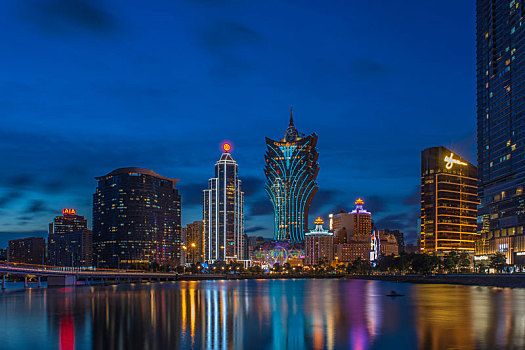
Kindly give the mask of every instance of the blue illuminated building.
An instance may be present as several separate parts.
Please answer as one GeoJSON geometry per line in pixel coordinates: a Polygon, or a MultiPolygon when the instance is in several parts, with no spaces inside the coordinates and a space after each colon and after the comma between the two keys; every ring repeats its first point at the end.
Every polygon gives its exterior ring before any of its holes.
{"type": "Polygon", "coordinates": [[[319,168],[317,163],[318,155],[316,147],[318,137],[315,133],[308,136],[298,133],[293,123],[293,113],[291,109],[290,122],[283,139],[276,141],[266,138],[267,151],[265,155],[266,165],[264,170],[267,180],[265,189],[272,203],[274,211],[274,239],[281,240],[304,241],[305,233],[308,228],[308,214],[310,206],[318,188],[316,180],[319,168]]]}

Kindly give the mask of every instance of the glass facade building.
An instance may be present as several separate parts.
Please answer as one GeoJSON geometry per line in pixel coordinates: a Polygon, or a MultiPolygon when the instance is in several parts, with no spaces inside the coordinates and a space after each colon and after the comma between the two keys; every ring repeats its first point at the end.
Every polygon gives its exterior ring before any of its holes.
{"type": "Polygon", "coordinates": [[[319,156],[316,147],[318,137],[315,133],[307,136],[298,133],[293,123],[293,114],[291,113],[289,126],[286,131],[285,137],[277,141],[266,138],[267,151],[265,155],[266,165],[264,171],[267,179],[265,190],[272,203],[274,212],[274,239],[281,240],[303,241],[308,228],[308,215],[310,206],[318,188],[316,180],[319,169],[317,161],[319,156]]]}
{"type": "Polygon", "coordinates": [[[45,265],[46,247],[46,243],[44,238],[36,237],[31,237],[29,238],[25,238],[13,240],[9,241],[8,246],[7,257],[9,262],[30,264],[33,265],[45,265]]]}
{"type": "Polygon", "coordinates": [[[479,252],[485,254],[500,252],[506,254],[509,261],[513,259],[513,253],[525,251],[525,247],[517,241],[523,241],[525,222],[525,60],[525,48],[525,8],[523,1],[509,0],[477,0],[477,123],[479,191],[481,203],[478,213],[478,228],[482,238],[479,252]]]}
{"type": "Polygon", "coordinates": [[[244,199],[244,194],[241,190],[241,181],[238,176],[238,165],[229,153],[230,147],[229,143],[223,146],[224,151],[215,165],[215,177],[209,180],[208,189],[203,191],[204,198],[203,205],[204,245],[204,252],[207,262],[221,261],[240,260],[244,259],[244,213],[243,209],[244,199]]]}
{"type": "Polygon", "coordinates": [[[178,265],[180,261],[181,203],[181,198],[175,185],[179,180],[164,177],[151,170],[139,168],[120,168],[106,175],[95,178],[99,181],[96,192],[93,196],[93,236],[94,266],[99,267],[105,267],[114,268],[131,266],[142,263],[157,263],[161,265],[178,265]]]}
{"type": "Polygon", "coordinates": [[[463,251],[474,253],[479,234],[477,230],[476,219],[477,208],[479,204],[477,193],[477,171],[476,167],[444,147],[433,147],[421,151],[421,225],[420,248],[422,253],[443,254],[453,251],[463,251]]]}

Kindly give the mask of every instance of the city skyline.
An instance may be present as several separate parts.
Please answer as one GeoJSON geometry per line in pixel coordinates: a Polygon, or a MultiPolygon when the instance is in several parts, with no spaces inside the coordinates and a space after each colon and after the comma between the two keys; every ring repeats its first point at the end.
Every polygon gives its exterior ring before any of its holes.
{"type": "Polygon", "coordinates": [[[273,221],[270,202],[263,191],[264,136],[278,133],[287,126],[289,104],[294,104],[296,122],[305,133],[318,133],[322,166],[317,180],[320,189],[311,207],[309,228],[313,227],[312,218],[342,209],[350,210],[355,199],[362,196],[376,216],[378,227],[405,230],[408,242],[415,242],[418,212],[419,152],[426,147],[444,145],[475,163],[475,121],[474,30],[473,5],[459,4],[453,14],[438,4],[402,3],[402,21],[391,19],[392,3],[376,8],[369,4],[338,4],[332,8],[317,8],[319,16],[304,5],[281,5],[273,12],[276,27],[268,29],[262,19],[243,16],[246,11],[267,13],[268,9],[255,4],[157,4],[159,12],[196,18],[197,8],[205,17],[183,27],[179,22],[153,18],[137,5],[123,10],[122,3],[104,4],[93,0],[86,8],[99,21],[93,21],[68,9],[53,15],[47,7],[1,4],[6,33],[14,31],[33,43],[25,48],[11,38],[6,38],[6,55],[1,59],[10,69],[0,80],[5,92],[2,136],[0,145],[6,167],[0,178],[0,218],[3,246],[10,239],[45,233],[49,219],[59,214],[61,209],[72,207],[92,223],[90,195],[97,184],[92,178],[120,167],[137,166],[182,179],[179,186],[183,201],[182,224],[200,219],[201,193],[208,177],[207,170],[218,154],[209,151],[226,139],[233,140],[235,158],[242,167],[246,198],[246,234],[272,237],[273,221]],[[144,29],[159,35],[147,54],[139,49],[147,43],[138,33],[144,29]],[[432,30],[425,34],[413,32],[413,28],[429,24],[417,18],[418,13],[431,13],[432,30]],[[300,20],[296,29],[284,28],[291,16],[300,20]],[[226,7],[232,15],[225,20],[219,15],[226,7]],[[446,89],[453,77],[459,80],[454,89],[446,89]],[[59,53],[43,50],[41,45],[53,46],[59,53]],[[383,57],[385,49],[393,56],[387,63],[383,57]],[[373,19],[365,34],[361,25],[373,19]],[[32,59],[31,51],[38,51],[41,59],[32,59]],[[397,31],[385,34],[385,28],[395,26],[397,31]],[[80,38],[85,45],[74,45],[80,38]]]}

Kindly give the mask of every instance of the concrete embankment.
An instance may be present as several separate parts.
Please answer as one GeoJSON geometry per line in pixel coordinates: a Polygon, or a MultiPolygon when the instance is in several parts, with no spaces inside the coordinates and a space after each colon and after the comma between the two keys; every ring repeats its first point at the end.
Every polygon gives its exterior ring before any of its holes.
{"type": "Polygon", "coordinates": [[[512,274],[505,275],[501,274],[489,275],[474,275],[459,274],[455,275],[349,275],[345,278],[352,279],[379,280],[406,283],[437,284],[452,284],[478,286],[509,287],[507,288],[525,288],[525,274],[512,274]]]}

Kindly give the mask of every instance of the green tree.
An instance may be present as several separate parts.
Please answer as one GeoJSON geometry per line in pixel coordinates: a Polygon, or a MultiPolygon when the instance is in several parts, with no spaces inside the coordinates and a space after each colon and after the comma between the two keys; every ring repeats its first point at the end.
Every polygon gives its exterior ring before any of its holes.
{"type": "Polygon", "coordinates": [[[507,266],[506,259],[505,255],[499,252],[494,255],[490,257],[490,260],[489,267],[493,268],[499,272],[500,272],[507,266]]]}
{"type": "Polygon", "coordinates": [[[471,259],[468,253],[467,252],[462,252],[459,256],[458,267],[461,271],[468,270],[466,269],[470,270],[471,266],[471,259]]]}
{"type": "Polygon", "coordinates": [[[444,256],[443,261],[443,266],[446,271],[450,273],[457,272],[459,264],[460,258],[459,254],[456,253],[458,252],[453,251],[444,256]]]}
{"type": "Polygon", "coordinates": [[[428,274],[433,272],[438,266],[440,262],[440,258],[426,254],[416,254],[412,261],[412,268],[416,273],[423,274],[428,274]]]}

